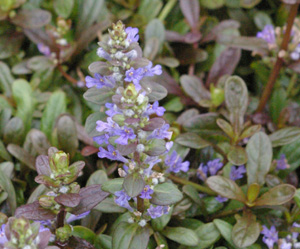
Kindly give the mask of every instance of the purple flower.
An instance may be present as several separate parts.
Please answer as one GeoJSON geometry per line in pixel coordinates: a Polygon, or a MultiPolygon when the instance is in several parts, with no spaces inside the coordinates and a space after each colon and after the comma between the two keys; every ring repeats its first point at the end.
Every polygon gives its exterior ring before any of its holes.
{"type": "Polygon", "coordinates": [[[211,176],[216,175],[219,170],[223,167],[223,164],[219,158],[217,159],[215,159],[208,162],[207,165],[209,171],[211,176]]]}
{"type": "Polygon", "coordinates": [[[149,199],[153,198],[150,196],[155,192],[149,187],[151,186],[147,185],[143,188],[145,189],[140,193],[140,198],[145,199],[149,199]]]}
{"type": "Polygon", "coordinates": [[[133,211],[132,207],[130,206],[128,201],[132,198],[131,197],[127,195],[127,193],[124,190],[118,191],[113,194],[116,196],[115,201],[116,204],[129,210],[129,211],[133,211]]]}
{"type": "Polygon", "coordinates": [[[127,32],[127,36],[126,40],[130,43],[134,42],[138,42],[139,38],[138,32],[139,32],[138,28],[127,27],[125,30],[126,34],[127,32]]]}
{"type": "Polygon", "coordinates": [[[240,165],[242,166],[236,166],[238,167],[233,166],[231,167],[230,178],[230,179],[234,181],[239,179],[243,178],[244,174],[245,172],[246,174],[246,170],[244,165],[240,165]]]}
{"type": "Polygon", "coordinates": [[[160,162],[161,162],[161,158],[160,160],[157,156],[152,157],[150,156],[146,156],[148,157],[144,160],[144,164],[149,165],[147,169],[144,170],[144,174],[148,176],[152,173],[152,169],[154,166],[156,164],[160,162]]]}
{"type": "Polygon", "coordinates": [[[104,134],[102,135],[93,137],[93,141],[94,141],[98,144],[100,145],[104,143],[107,144],[109,144],[109,136],[108,134],[104,134]]]}
{"type": "Polygon", "coordinates": [[[107,76],[101,76],[100,74],[96,73],[94,74],[95,78],[94,78],[90,76],[86,76],[85,78],[86,82],[86,86],[89,88],[96,86],[96,88],[100,89],[105,86],[111,88],[113,88],[115,85],[115,80],[111,77],[107,76]]]}
{"type": "Polygon", "coordinates": [[[203,181],[205,181],[207,177],[208,170],[207,166],[206,166],[202,163],[201,163],[198,168],[197,173],[198,178],[203,181]]]}
{"type": "Polygon", "coordinates": [[[262,240],[269,248],[273,248],[274,244],[278,242],[278,232],[276,230],[275,226],[273,226],[269,229],[264,225],[263,224],[263,229],[261,233],[264,235],[262,240]]]}
{"type": "Polygon", "coordinates": [[[127,82],[133,82],[133,83],[135,86],[137,91],[140,91],[141,89],[141,87],[139,83],[140,81],[143,77],[143,69],[141,68],[135,69],[132,67],[128,70],[127,70],[125,74],[126,76],[124,80],[127,82]]]}
{"type": "Polygon", "coordinates": [[[117,131],[118,132],[121,129],[118,124],[113,121],[111,117],[108,117],[107,120],[107,122],[104,122],[100,120],[99,120],[95,123],[97,124],[96,129],[99,132],[103,132],[103,131],[107,132],[111,135],[115,135],[117,131]]]}
{"type": "Polygon", "coordinates": [[[8,240],[5,234],[5,224],[3,224],[0,228],[0,245],[1,245],[3,246],[8,240]]]}
{"type": "Polygon", "coordinates": [[[110,117],[112,117],[117,114],[122,114],[122,112],[120,108],[118,108],[116,104],[110,103],[106,103],[105,106],[108,110],[105,113],[110,117]]]}
{"type": "Polygon", "coordinates": [[[291,242],[289,242],[284,239],[280,239],[280,247],[278,248],[283,249],[292,249],[292,245],[293,246],[291,242]]]}
{"type": "Polygon", "coordinates": [[[228,198],[220,196],[219,194],[215,199],[220,203],[222,203],[228,201],[228,198]]]}
{"type": "Polygon", "coordinates": [[[152,205],[150,205],[150,206],[147,210],[148,215],[153,219],[160,217],[163,215],[168,213],[168,208],[169,210],[168,206],[156,206],[156,207],[152,205]]]}
{"type": "Polygon", "coordinates": [[[161,65],[157,65],[153,67],[152,68],[152,64],[151,60],[147,66],[143,68],[143,76],[146,77],[150,77],[156,75],[161,75],[162,73],[162,69],[161,65]]]}
{"type": "Polygon", "coordinates": [[[283,170],[289,168],[289,166],[287,162],[286,158],[284,154],[281,154],[280,157],[281,158],[276,161],[277,162],[276,169],[279,170],[283,170]]]}
{"type": "Polygon", "coordinates": [[[101,158],[107,158],[113,160],[117,160],[126,163],[128,160],[119,153],[113,146],[109,144],[107,147],[108,150],[107,151],[103,148],[101,147],[99,148],[98,157],[101,158]]]}
{"type": "Polygon", "coordinates": [[[146,111],[144,113],[145,116],[149,116],[155,113],[156,113],[157,116],[163,116],[165,111],[165,108],[164,107],[160,107],[158,101],[156,101],[151,105],[152,104],[148,104],[146,111]]]}
{"type": "Polygon", "coordinates": [[[109,61],[111,60],[111,58],[109,54],[102,48],[101,47],[97,49],[97,55],[101,58],[103,58],[109,61]]]}
{"type": "Polygon", "coordinates": [[[81,214],[77,215],[72,214],[68,217],[66,221],[68,222],[66,223],[70,223],[74,221],[82,219],[87,216],[90,212],[91,211],[88,211],[81,214]]]}
{"type": "Polygon", "coordinates": [[[147,137],[148,141],[150,139],[155,139],[153,138],[160,139],[164,139],[166,138],[170,140],[172,136],[172,132],[168,131],[169,127],[170,128],[169,124],[165,124],[160,128],[156,129],[147,137]]]}
{"type": "Polygon", "coordinates": [[[132,129],[125,126],[122,129],[116,130],[115,135],[121,136],[115,140],[115,143],[123,145],[127,145],[128,143],[128,139],[133,139],[137,136],[134,133],[134,131],[132,129]]]}
{"type": "Polygon", "coordinates": [[[190,164],[188,161],[182,162],[182,158],[175,152],[177,151],[173,151],[171,155],[167,155],[165,159],[165,165],[169,167],[168,168],[167,171],[170,172],[178,173],[180,171],[187,172],[189,168],[189,164],[190,164]]]}
{"type": "Polygon", "coordinates": [[[46,57],[50,57],[51,56],[51,52],[50,48],[42,43],[38,43],[37,46],[38,49],[40,53],[44,54],[46,57]]]}
{"type": "MultiPolygon", "coordinates": [[[[292,234],[292,238],[295,239],[297,239],[298,235],[299,237],[299,232],[293,232],[292,234]]],[[[291,225],[296,228],[300,228],[300,224],[299,224],[295,222],[291,225]]]]}
{"type": "Polygon", "coordinates": [[[257,38],[260,38],[264,40],[268,43],[270,44],[274,44],[276,43],[275,30],[273,26],[274,25],[266,25],[262,31],[257,33],[257,38]]]}

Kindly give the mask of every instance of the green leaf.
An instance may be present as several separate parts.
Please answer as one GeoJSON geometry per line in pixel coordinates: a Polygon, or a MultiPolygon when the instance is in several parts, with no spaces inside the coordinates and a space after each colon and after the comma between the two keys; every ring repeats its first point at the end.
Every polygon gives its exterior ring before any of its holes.
{"type": "Polygon", "coordinates": [[[12,82],[13,84],[14,79],[11,73],[9,68],[4,62],[0,61],[0,87],[4,94],[8,97],[10,97],[12,93],[12,82]]]}
{"type": "Polygon", "coordinates": [[[106,172],[103,170],[98,170],[94,172],[89,178],[86,185],[89,186],[89,185],[98,184],[102,184],[108,181],[108,178],[106,172]]]}
{"type": "Polygon", "coordinates": [[[294,199],[298,207],[300,207],[300,189],[297,189],[295,194],[294,199]]]}
{"type": "Polygon", "coordinates": [[[95,209],[101,212],[106,213],[123,213],[128,210],[127,209],[120,206],[116,204],[113,197],[109,197],[105,199],[94,208],[95,209]]]}
{"type": "Polygon", "coordinates": [[[7,147],[7,149],[11,155],[12,154],[15,157],[20,161],[26,165],[30,168],[34,170],[36,170],[35,165],[35,158],[22,148],[20,146],[13,144],[9,144],[7,147]]]}
{"type": "Polygon", "coordinates": [[[296,188],[293,186],[289,184],[281,184],[271,189],[267,192],[262,195],[262,196],[258,198],[255,204],[255,206],[259,206],[270,205],[268,206],[275,205],[281,205],[289,201],[295,196],[296,192],[296,188]]]}
{"type": "MultiPolygon", "coordinates": [[[[112,237],[108,235],[102,234],[98,234],[100,235],[97,235],[96,239],[97,243],[95,244],[100,246],[100,248],[107,249],[111,249],[112,247],[112,237]]],[[[96,248],[98,248],[97,246],[96,248]]]]}
{"type": "Polygon", "coordinates": [[[114,92],[109,88],[104,88],[98,89],[93,87],[93,88],[88,89],[84,94],[83,96],[85,100],[86,100],[99,105],[103,105],[108,102],[111,102],[111,97],[113,96],[114,92]]]}
{"type": "Polygon", "coordinates": [[[114,179],[113,179],[103,183],[102,186],[102,190],[110,193],[113,194],[118,191],[122,190],[123,189],[122,185],[124,181],[124,178],[116,178],[114,179]]]}
{"type": "Polygon", "coordinates": [[[281,149],[279,153],[285,155],[290,166],[289,171],[293,171],[300,166],[300,156],[299,158],[300,150],[300,139],[298,140],[293,142],[293,143],[286,145],[284,145],[281,149]]]}
{"type": "Polygon", "coordinates": [[[198,103],[202,100],[211,98],[210,97],[210,94],[208,90],[205,87],[202,81],[198,77],[194,76],[186,75],[182,75],[180,78],[180,82],[185,92],[197,103],[198,103]]]}
{"type": "Polygon", "coordinates": [[[31,29],[37,29],[42,27],[49,23],[51,20],[51,13],[45,10],[39,9],[23,9],[19,11],[15,17],[11,19],[11,20],[14,24],[26,29],[26,28],[31,29]]]}
{"type": "Polygon", "coordinates": [[[166,225],[167,225],[170,220],[172,215],[173,207],[171,207],[168,213],[161,216],[157,218],[153,219],[151,219],[151,225],[154,230],[158,231],[162,231],[166,225]]]}
{"type": "Polygon", "coordinates": [[[207,141],[203,139],[198,135],[194,133],[183,133],[176,137],[175,142],[181,145],[191,148],[196,149],[201,149],[210,146],[211,144],[207,141]]]}
{"type": "Polygon", "coordinates": [[[252,8],[257,5],[257,4],[261,2],[261,0],[240,0],[240,6],[244,8],[252,8]]]}
{"type": "Polygon", "coordinates": [[[183,197],[182,193],[178,190],[177,186],[172,183],[166,183],[159,184],[154,187],[154,192],[150,201],[152,204],[161,205],[171,205],[176,203],[180,201],[183,197]]]}
{"type": "Polygon", "coordinates": [[[259,29],[262,30],[263,30],[263,28],[267,25],[272,25],[272,20],[268,14],[262,11],[259,11],[254,14],[254,22],[259,29]]]}
{"type": "Polygon", "coordinates": [[[253,135],[259,131],[260,131],[261,127],[261,125],[253,125],[245,129],[239,137],[239,140],[241,140],[245,138],[249,137],[253,135]]]}
{"type": "Polygon", "coordinates": [[[208,113],[204,114],[201,114],[195,115],[191,118],[186,121],[183,126],[184,126],[185,129],[190,132],[201,132],[203,133],[214,132],[219,129],[216,123],[217,117],[218,119],[218,114],[214,113],[208,113]]]}
{"type": "Polygon", "coordinates": [[[257,223],[256,218],[253,214],[249,213],[245,215],[247,216],[242,217],[236,216],[237,220],[237,222],[234,226],[232,232],[232,238],[234,243],[238,248],[242,248],[247,247],[253,244],[258,238],[260,234],[260,226],[258,222],[257,223]]]}
{"type": "Polygon", "coordinates": [[[141,16],[142,16],[146,23],[147,23],[154,18],[155,18],[160,11],[163,6],[163,4],[161,0],[142,0],[138,10],[138,14],[141,16]]]}
{"type": "Polygon", "coordinates": [[[31,125],[33,114],[35,107],[35,101],[31,87],[28,82],[22,79],[21,79],[14,81],[12,87],[12,91],[13,97],[17,104],[17,109],[16,116],[22,119],[24,124],[25,130],[25,131],[29,131],[31,125]]]}
{"type": "Polygon", "coordinates": [[[8,193],[8,195],[7,199],[10,209],[10,213],[13,214],[14,214],[16,207],[17,207],[15,190],[11,181],[5,173],[0,169],[0,186],[4,191],[8,193]]]}
{"type": "Polygon", "coordinates": [[[43,131],[46,135],[49,140],[51,139],[52,130],[53,130],[57,117],[61,114],[66,112],[66,97],[64,92],[60,91],[55,91],[51,96],[47,102],[46,107],[45,107],[41,121],[41,131],[43,131]]]}
{"type": "Polygon", "coordinates": [[[7,161],[11,161],[12,159],[10,155],[7,151],[4,144],[3,143],[1,139],[0,142],[0,158],[1,158],[7,161]]]}
{"type": "Polygon", "coordinates": [[[220,8],[225,4],[225,0],[200,0],[201,5],[209,9],[215,9],[220,8]]]}
{"type": "Polygon", "coordinates": [[[232,238],[232,232],[233,226],[229,223],[220,219],[214,219],[213,221],[214,225],[215,225],[222,236],[231,246],[235,246],[234,245],[232,238]]]}
{"type": "Polygon", "coordinates": [[[0,107],[0,135],[2,138],[6,124],[8,123],[11,117],[12,111],[12,110],[7,108],[1,109],[0,107]]]}
{"type": "Polygon", "coordinates": [[[57,137],[58,145],[59,149],[63,150],[64,152],[69,153],[71,158],[74,156],[79,145],[77,137],[77,132],[76,125],[72,118],[66,115],[64,115],[59,118],[56,125],[57,131],[57,137]]]}
{"type": "Polygon", "coordinates": [[[163,23],[158,19],[152,19],[154,20],[150,21],[146,27],[145,32],[145,40],[148,41],[152,38],[157,38],[159,42],[159,47],[161,47],[163,42],[164,42],[165,38],[165,29],[163,23]]]}
{"type": "Polygon", "coordinates": [[[219,202],[214,196],[208,196],[210,197],[205,197],[203,200],[203,201],[205,205],[205,207],[206,213],[210,214],[214,214],[215,213],[224,207],[224,204],[219,202]]]}
{"type": "Polygon", "coordinates": [[[64,18],[65,19],[67,19],[70,15],[72,11],[74,4],[74,0],[66,0],[62,1],[58,0],[54,0],[53,6],[56,13],[58,15],[64,18]]]}
{"type": "Polygon", "coordinates": [[[244,148],[239,146],[232,146],[229,151],[227,157],[230,163],[232,163],[234,165],[242,165],[246,163],[247,161],[247,154],[244,148]]]}
{"type": "Polygon", "coordinates": [[[214,191],[220,195],[227,198],[237,200],[244,203],[246,199],[245,195],[240,187],[233,181],[232,180],[222,176],[212,176],[207,179],[206,184],[214,191]]]}
{"type": "Polygon", "coordinates": [[[149,93],[148,97],[150,102],[154,102],[155,101],[160,100],[166,97],[168,93],[166,88],[160,84],[154,82],[146,78],[145,78],[140,82],[144,89],[146,89],[150,92],[149,93]]]}
{"type": "Polygon", "coordinates": [[[223,119],[217,119],[217,123],[220,128],[231,138],[234,138],[234,133],[232,125],[223,119]]]}
{"type": "Polygon", "coordinates": [[[130,224],[126,222],[121,222],[114,231],[113,233],[112,248],[115,249],[133,249],[137,248],[142,249],[146,249],[148,244],[150,233],[149,229],[146,227],[141,227],[136,223],[130,224]]]}
{"type": "Polygon", "coordinates": [[[145,182],[141,175],[131,174],[129,174],[124,178],[123,187],[127,194],[131,197],[135,197],[139,195],[143,190],[145,186],[145,182]]]}
{"type": "Polygon", "coordinates": [[[24,127],[23,122],[20,118],[16,117],[13,117],[6,125],[4,131],[4,137],[3,135],[4,143],[8,144],[11,143],[21,145],[24,139],[24,135],[25,131],[24,127]]]}
{"type": "Polygon", "coordinates": [[[88,228],[87,227],[79,226],[73,226],[72,233],[72,235],[83,239],[91,243],[92,244],[94,243],[96,236],[94,232],[88,228]]]}
{"type": "Polygon", "coordinates": [[[271,165],[272,157],[273,153],[272,150],[272,146],[269,138],[264,132],[259,132],[252,136],[248,143],[246,147],[246,151],[248,155],[247,169],[248,183],[249,186],[252,183],[258,183],[259,185],[263,185],[265,181],[265,176],[269,172],[271,165]]]}
{"type": "Polygon", "coordinates": [[[97,112],[88,116],[85,123],[85,130],[89,136],[93,137],[94,136],[99,135],[99,133],[100,132],[96,131],[96,125],[97,127],[96,121],[100,120],[104,120],[106,117],[106,116],[105,112],[97,112]]]}
{"type": "Polygon", "coordinates": [[[163,235],[167,237],[167,238],[176,242],[179,244],[189,246],[196,246],[199,242],[199,240],[196,233],[192,230],[187,228],[181,227],[166,227],[162,232],[163,235]]]}
{"type": "Polygon", "coordinates": [[[189,247],[189,249],[202,249],[207,248],[212,245],[217,241],[220,239],[220,234],[217,228],[214,224],[215,223],[209,222],[211,223],[207,223],[197,228],[196,231],[195,231],[199,239],[199,242],[197,246],[193,247],[189,247]]]}
{"type": "Polygon", "coordinates": [[[300,139],[300,128],[296,127],[287,127],[276,131],[270,135],[269,136],[270,141],[272,142],[272,146],[275,147],[286,145],[294,142],[299,139],[300,139]]]}

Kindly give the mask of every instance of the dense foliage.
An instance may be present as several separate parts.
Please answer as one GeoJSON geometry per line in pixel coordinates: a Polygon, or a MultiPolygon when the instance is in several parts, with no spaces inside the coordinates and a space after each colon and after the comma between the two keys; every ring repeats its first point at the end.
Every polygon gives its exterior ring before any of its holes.
{"type": "Polygon", "coordinates": [[[300,163],[300,91],[298,75],[300,71],[300,20],[297,16],[299,0],[62,0],[0,0],[0,249],[47,249],[68,248],[127,249],[276,248],[283,249],[300,248],[300,194],[298,170],[300,163]]]}

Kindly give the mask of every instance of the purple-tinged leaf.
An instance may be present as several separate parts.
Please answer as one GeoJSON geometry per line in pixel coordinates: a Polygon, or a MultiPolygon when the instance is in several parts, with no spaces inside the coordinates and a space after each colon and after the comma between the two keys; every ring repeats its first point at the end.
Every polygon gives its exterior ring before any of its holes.
{"type": "Polygon", "coordinates": [[[43,27],[51,21],[51,13],[47,11],[39,9],[31,9],[33,10],[28,9],[24,9],[20,11],[19,11],[15,17],[10,20],[15,24],[23,28],[35,29],[43,27]]]}
{"type": "Polygon", "coordinates": [[[182,12],[187,20],[189,24],[192,29],[196,29],[199,20],[200,10],[199,1],[197,0],[180,0],[180,7],[182,12]]]}
{"type": "Polygon", "coordinates": [[[9,144],[7,148],[8,151],[15,157],[23,163],[30,168],[34,170],[36,170],[35,165],[35,158],[22,148],[20,146],[13,144],[9,144]]]}
{"type": "Polygon", "coordinates": [[[59,187],[59,184],[57,183],[48,176],[44,175],[39,175],[35,177],[35,181],[40,184],[42,184],[48,187],[59,187]]]}
{"type": "Polygon", "coordinates": [[[137,143],[132,143],[128,145],[123,145],[117,144],[117,149],[120,153],[121,155],[125,156],[131,153],[133,153],[136,149],[137,143]]]}
{"type": "Polygon", "coordinates": [[[166,31],[166,40],[170,42],[180,42],[184,43],[191,44],[198,42],[202,37],[202,35],[198,32],[193,32],[195,33],[190,32],[184,35],[182,35],[174,31],[168,31],[170,30],[166,31]]]}
{"type": "Polygon", "coordinates": [[[241,50],[237,48],[226,48],[215,61],[210,70],[209,73],[206,83],[207,86],[211,83],[215,83],[216,84],[221,77],[226,74],[231,75],[234,71],[236,67],[240,60],[241,54],[241,50]]]}
{"type": "Polygon", "coordinates": [[[126,176],[123,183],[123,187],[127,194],[131,197],[135,197],[139,195],[143,190],[145,186],[145,182],[143,178],[139,175],[130,174],[126,176]]]}
{"type": "Polygon", "coordinates": [[[148,131],[154,131],[152,130],[160,128],[166,123],[165,120],[162,118],[161,118],[155,117],[157,118],[153,118],[149,120],[149,124],[144,127],[143,130],[148,131]]]}
{"type": "Polygon", "coordinates": [[[72,208],[77,206],[80,202],[81,198],[79,194],[74,193],[71,193],[67,194],[61,194],[54,199],[56,202],[67,207],[72,207],[72,208]]]}
{"type": "Polygon", "coordinates": [[[99,148],[92,146],[85,146],[81,151],[81,155],[85,157],[89,156],[98,152],[99,150],[99,148]]]}
{"type": "Polygon", "coordinates": [[[69,239],[68,244],[65,248],[66,249],[95,249],[95,247],[87,241],[81,238],[75,237],[73,236],[69,239]]]}
{"type": "Polygon", "coordinates": [[[102,191],[101,186],[102,185],[90,185],[90,186],[83,188],[79,191],[79,194],[81,198],[81,200],[78,206],[75,207],[72,211],[72,213],[76,215],[81,214],[92,209],[97,205],[109,195],[109,193],[102,191]]]}
{"type": "Polygon", "coordinates": [[[29,204],[23,205],[16,209],[15,216],[16,218],[23,217],[24,217],[31,220],[52,220],[57,216],[50,210],[42,208],[37,200],[34,202],[29,204]]]}
{"type": "Polygon", "coordinates": [[[48,156],[44,155],[41,155],[36,158],[35,166],[37,171],[39,175],[43,175],[50,176],[51,172],[51,169],[49,164],[49,160],[48,156]]]}

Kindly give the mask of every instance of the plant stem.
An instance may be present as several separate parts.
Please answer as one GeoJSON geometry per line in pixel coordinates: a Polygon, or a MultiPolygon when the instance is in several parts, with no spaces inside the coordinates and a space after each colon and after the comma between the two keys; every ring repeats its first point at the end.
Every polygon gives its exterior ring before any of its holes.
{"type": "Polygon", "coordinates": [[[164,21],[165,19],[173,8],[177,2],[177,0],[169,0],[168,2],[163,9],[160,14],[158,18],[160,21],[164,21]]]}
{"type": "Polygon", "coordinates": [[[282,51],[286,52],[290,39],[291,31],[293,26],[294,20],[296,16],[298,11],[299,3],[296,3],[291,6],[290,12],[288,17],[287,24],[280,50],[278,54],[276,62],[269,77],[268,81],[263,93],[258,107],[256,111],[256,113],[258,113],[262,112],[272,92],[274,85],[279,74],[281,68],[283,64],[283,58],[278,55],[282,51]]]}
{"type": "Polygon", "coordinates": [[[65,72],[60,64],[59,65],[58,63],[57,68],[66,79],[73,84],[77,85],[77,83],[78,81],[71,76],[65,72]]]}
{"type": "Polygon", "coordinates": [[[212,220],[216,218],[218,218],[231,215],[235,214],[243,210],[243,208],[237,208],[239,209],[229,210],[224,211],[212,216],[211,219],[212,220]]]}
{"type": "Polygon", "coordinates": [[[65,208],[61,209],[57,216],[57,228],[63,227],[64,225],[64,223],[66,212],[64,209],[65,208]]]}
{"type": "Polygon", "coordinates": [[[216,193],[209,188],[196,183],[190,181],[173,175],[169,175],[168,178],[177,183],[184,185],[190,185],[192,186],[201,192],[206,193],[210,195],[214,195],[215,197],[216,193]]]}
{"type": "Polygon", "coordinates": [[[137,197],[137,210],[142,213],[144,212],[144,199],[143,199],[139,197],[137,197]]]}

